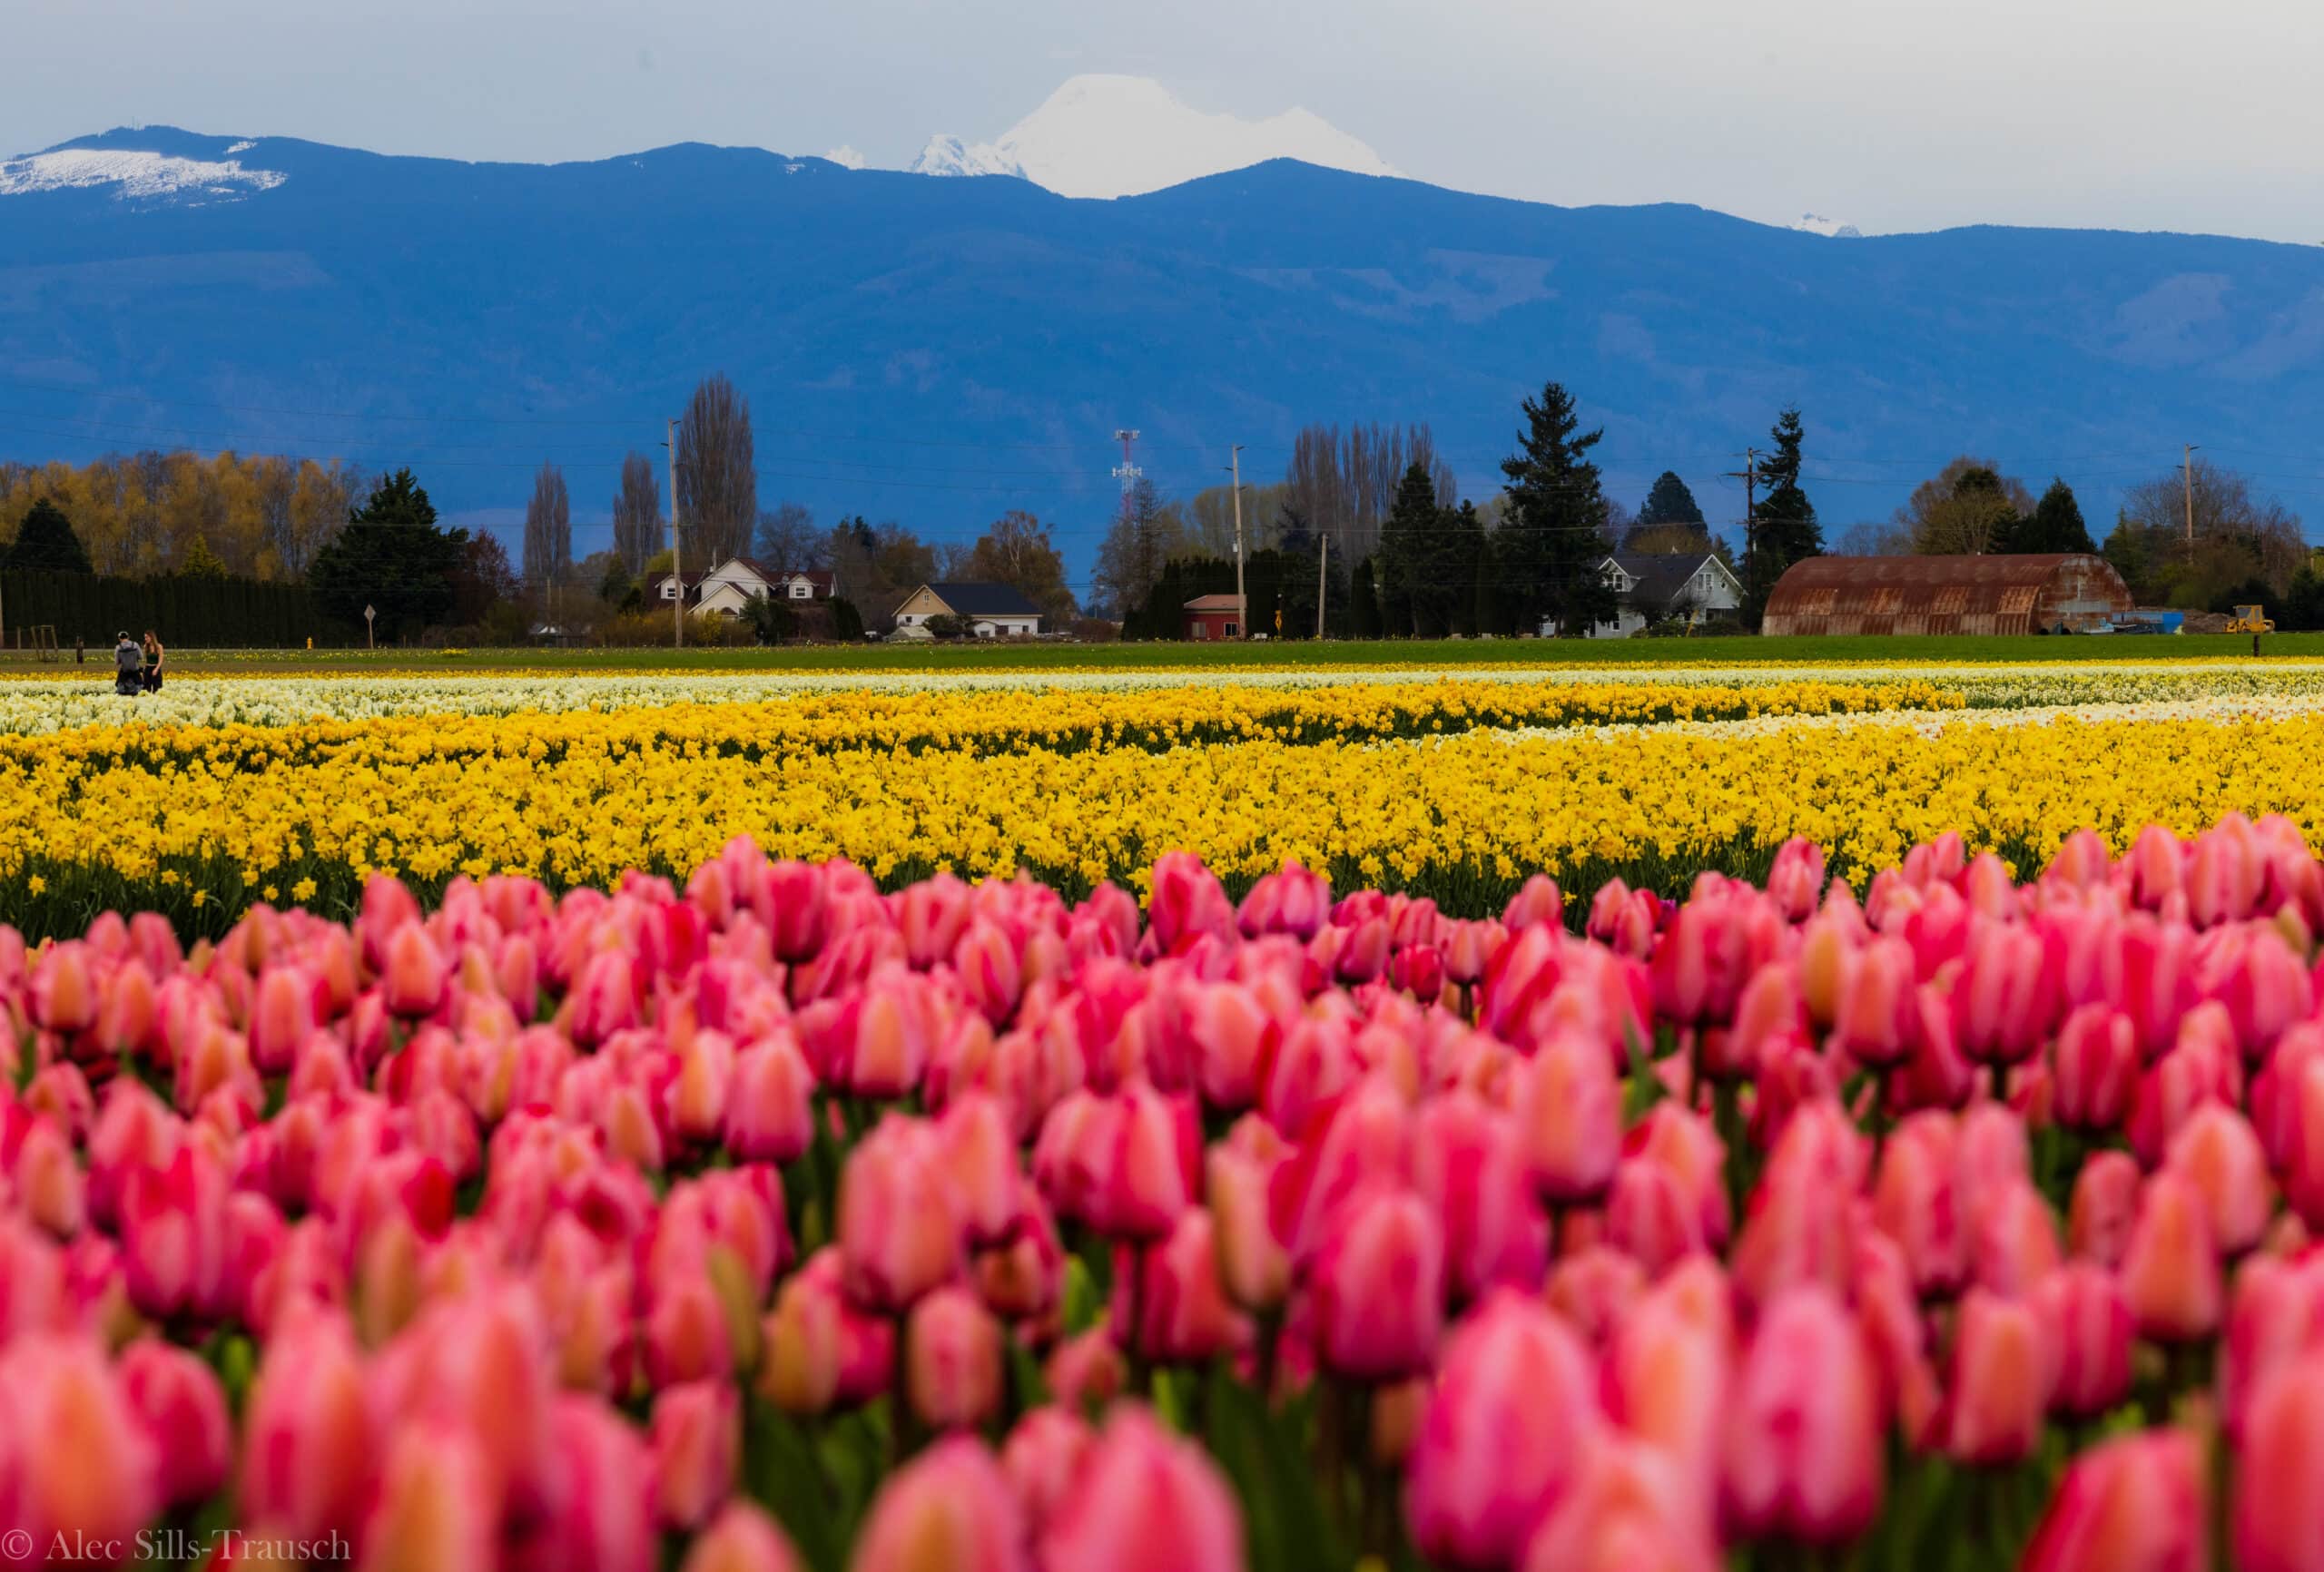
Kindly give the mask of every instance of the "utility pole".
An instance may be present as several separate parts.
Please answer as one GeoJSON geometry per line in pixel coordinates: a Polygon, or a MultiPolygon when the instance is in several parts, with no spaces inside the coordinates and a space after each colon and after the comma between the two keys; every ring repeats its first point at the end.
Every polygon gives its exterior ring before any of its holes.
{"type": "Polygon", "coordinates": [[[1239,475],[1239,454],[1241,445],[1231,445],[1230,450],[1236,547],[1237,619],[1241,637],[1246,641],[1250,638],[1248,624],[1249,617],[1245,585],[1244,545],[1239,475]]]}
{"type": "Polygon", "coordinates": [[[1755,555],[1756,531],[1756,447],[1746,450],[1747,468],[1741,472],[1727,472],[1729,478],[1742,478],[1746,482],[1747,504],[1745,523],[1746,545],[1744,577],[1747,595],[1751,583],[1755,555]]]}
{"type": "Polygon", "coordinates": [[[2194,518],[2191,486],[2191,453],[2196,450],[2196,445],[2185,445],[2182,459],[2182,486],[2184,501],[2185,541],[2189,560],[2191,565],[2194,553],[2194,518]]]}
{"type": "Polygon", "coordinates": [[[1328,534],[1323,534],[1318,535],[1321,547],[1319,555],[1318,605],[1316,624],[1316,637],[1320,642],[1324,636],[1324,617],[1327,596],[1328,534]]]}
{"type": "Polygon", "coordinates": [[[674,585],[674,647],[683,647],[684,618],[684,587],[680,559],[679,527],[675,478],[675,418],[667,422],[665,445],[668,454],[667,470],[669,489],[670,538],[672,560],[671,574],[674,585]]]}

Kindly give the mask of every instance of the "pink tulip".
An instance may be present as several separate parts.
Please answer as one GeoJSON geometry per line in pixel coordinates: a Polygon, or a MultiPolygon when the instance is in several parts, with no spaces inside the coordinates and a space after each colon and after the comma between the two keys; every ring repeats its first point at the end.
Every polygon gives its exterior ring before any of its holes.
{"type": "Polygon", "coordinates": [[[890,1115],[851,1152],[841,1176],[835,1228],[849,1299],[867,1310],[900,1312],[954,1276],[960,1268],[961,1233],[935,1133],[928,1124],[890,1115]]]}
{"type": "Polygon", "coordinates": [[[1544,1302],[1593,1350],[1609,1343],[1648,1290],[1647,1273],[1634,1256],[1601,1244],[1592,1244],[1563,1253],[1551,1268],[1543,1291],[1544,1302]]]}
{"type": "Polygon", "coordinates": [[[1536,925],[1556,928],[1561,926],[1564,899],[1557,881],[1546,874],[1537,873],[1529,877],[1517,894],[1512,898],[1502,915],[1502,925],[1512,934],[1536,925]]]}
{"type": "Polygon", "coordinates": [[[803,1566],[787,1536],[760,1507],[739,1497],[726,1504],[689,1546],[677,1572],[799,1572],[803,1566]]]}
{"type": "Polygon", "coordinates": [[[1059,1217],[1076,1219],[1114,1238],[1151,1239],[1165,1235],[1189,1204],[1193,1184],[1190,1159],[1199,1145],[1191,1102],[1165,1096],[1147,1085],[1135,1085],[1108,1097],[1080,1093],[1059,1103],[1046,1120],[1033,1154],[1033,1174],[1059,1217]]]}
{"type": "Polygon", "coordinates": [[[1825,882],[1826,860],[1823,850],[1812,841],[1794,836],[1778,848],[1766,882],[1766,892],[1788,921],[1800,924],[1812,916],[1821,897],[1825,882]]]}
{"type": "Polygon", "coordinates": [[[1861,948],[1849,964],[1834,1005],[1833,1029],[1835,1046],[1857,1062],[1878,1070],[1897,1066],[1908,1057],[1919,1029],[1915,1022],[1914,955],[1900,939],[1880,938],[1861,948]]]}
{"type": "Polygon", "coordinates": [[[123,1395],[152,1442],[161,1498],[165,1506],[189,1506],[205,1500],[226,1482],[232,1460],[232,1433],[223,1390],[211,1367],[189,1351],[148,1337],[132,1344],[121,1353],[116,1368],[123,1395]]]}
{"type": "Polygon", "coordinates": [[[1102,1567],[1126,1572],[1160,1572],[1179,1568],[1239,1572],[1245,1566],[1241,1515],[1226,1479],[1200,1446],[1172,1435],[1140,1409],[1126,1405],[1114,1412],[1088,1450],[1075,1487],[1058,1506],[1040,1536],[1037,1560],[1045,1572],[1068,1572],[1102,1567]]]}
{"type": "Polygon", "coordinates": [[[277,1075],[290,1070],[296,1056],[317,1027],[319,983],[303,967],[293,965],[271,967],[261,975],[247,1031],[252,1064],[264,1075],[277,1075]]]}
{"type": "Polygon", "coordinates": [[[888,1478],[876,1497],[848,1562],[852,1572],[1023,1572],[1028,1567],[1021,1521],[1007,1480],[981,1442],[963,1435],[943,1440],[888,1478]]]}
{"type": "Polygon", "coordinates": [[[1212,935],[1224,939],[1235,931],[1236,913],[1216,877],[1192,852],[1174,851],[1158,858],[1152,870],[1152,890],[1147,916],[1154,938],[1165,954],[1180,953],[1197,938],[1212,935]]]}
{"type": "Polygon", "coordinates": [[[2073,1460],[2021,1562],[2024,1572],[2209,1572],[2208,1491],[2196,1441],[2183,1430],[2152,1430],[2122,1437],[2097,1445],[2073,1460]]]}
{"type": "Polygon", "coordinates": [[[2245,1418],[2232,1504],[2235,1565],[2239,1572],[2309,1572],[2324,1563],[2324,1518],[2315,1508],[2324,1490],[2324,1357],[2313,1353],[2288,1363],[2255,1390],[2245,1418]]]}
{"type": "Polygon", "coordinates": [[[0,1389],[8,1392],[9,1421],[0,1427],[0,1520],[6,1524],[5,1552],[11,1560],[34,1564],[82,1559],[71,1550],[52,1551],[60,1536],[70,1545],[84,1539],[129,1541],[153,1519],[175,1476],[164,1473],[147,1424],[123,1379],[111,1368],[95,1342],[71,1336],[34,1334],[0,1347],[0,1389]]]}
{"type": "Polygon", "coordinates": [[[1962,970],[1953,987],[1954,1020],[1961,1051],[1974,1060],[1993,1065],[2014,1065],[2031,1056],[2047,1037],[2056,1020],[2061,1002],[2040,936],[2023,924],[1975,919],[1970,924],[1962,970]]]}
{"type": "Polygon", "coordinates": [[[1443,1242],[1436,1218],[1423,1199],[1407,1191],[1381,1188],[1365,1192],[1338,1212],[1317,1253],[1311,1282],[1319,1359],[1328,1369],[1356,1379],[1378,1382],[1420,1372],[1433,1366],[1443,1321],[1443,1242]]]}
{"type": "Polygon", "coordinates": [[[1469,1093],[1458,1092],[1424,1104],[1413,1123],[1413,1184],[1437,1210],[1444,1240],[1448,1288],[1457,1303],[1476,1300],[1489,1288],[1502,1282],[1530,1290],[1540,1283],[1547,1260],[1547,1221],[1534,1194],[1514,1122],[1469,1093]]]}
{"type": "Polygon", "coordinates": [[[432,1015],[443,1003],[450,979],[450,968],[439,947],[420,923],[411,921],[397,928],[387,940],[381,980],[381,1000],[389,1014],[409,1020],[432,1015]]]}
{"type": "Polygon", "coordinates": [[[1032,1410],[1013,1427],[1003,1447],[1000,1465],[1009,1484],[1028,1531],[1037,1537],[1071,1495],[1096,1436],[1089,1424],[1074,1410],[1052,1404],[1032,1410]]]}
{"type": "Polygon", "coordinates": [[[1288,1293],[1290,1269],[1287,1253],[1274,1233],[1269,1215],[1269,1184],[1275,1164],[1223,1143],[1211,1146],[1206,1159],[1206,1194],[1218,1259],[1219,1284],[1229,1299],[1246,1310],[1265,1312],[1280,1306],[1288,1293]]]}
{"type": "Polygon", "coordinates": [[[783,1164],[800,1156],[812,1144],[813,1077],[795,1039],[788,1031],[778,1031],[744,1046],[734,1057],[724,1108],[724,1137],[727,1149],[742,1159],[783,1164]]]}
{"type": "Polygon", "coordinates": [[[635,1429],[598,1398],[569,1394],[557,1399],[552,1412],[547,1472],[553,1481],[549,1511],[523,1548],[531,1554],[511,1559],[528,1572],[549,1572],[557,1567],[593,1567],[604,1572],[648,1572],[655,1566],[656,1535],[653,1516],[654,1470],[646,1445],[635,1429]]]}
{"type": "Polygon", "coordinates": [[[2032,1300],[2056,1358],[2057,1379],[2051,1397],[2053,1410],[2071,1418],[2087,1418],[2104,1412],[2122,1400],[2130,1390],[2132,1324],[2129,1304],[2111,1271],[2089,1262],[2077,1262],[2062,1268],[2036,1287],[2032,1300]]]}
{"type": "Polygon", "coordinates": [[[2025,1296],[2058,1268],[2063,1254],[2056,1223],[2049,1204],[2027,1180],[2011,1179],[1991,1185],[1977,1204],[1970,1246],[1971,1277],[1987,1291],[2012,1298],[2025,1296]]]}
{"type": "Polygon", "coordinates": [[[2258,1137],[2241,1114],[2214,1103],[2197,1108],[2171,1138],[2165,1159],[2165,1171],[2190,1182],[2206,1204],[2214,1246],[2226,1255],[2240,1256],[2258,1243],[2274,1212],[2274,1189],[2258,1137]]]}
{"type": "Polygon", "coordinates": [[[1181,1216],[1168,1239],[1136,1250],[1125,1249],[1117,1263],[1115,1325],[1118,1340],[1151,1361],[1201,1363],[1246,1345],[1251,1326],[1228,1299],[1220,1281],[1219,1254],[1210,1213],[1191,1210],[1181,1216]]]}
{"type": "Polygon", "coordinates": [[[1491,1296],[1462,1321],[1446,1343],[1442,1369],[1428,1401],[1408,1469],[1406,1515],[1416,1546],[1433,1561],[1467,1566],[1508,1566],[1515,1560],[1535,1527],[1566,1490],[1600,1428],[1591,1360],[1560,1320],[1513,1292],[1491,1296]]]}
{"type": "Polygon", "coordinates": [[[2073,1255],[2111,1268],[2123,1260],[2138,1211],[2142,1178],[2135,1160],[2121,1151],[2102,1151],[2091,1155],[2076,1176],[2071,1197],[2068,1225],[2068,1247],[2073,1255]]]}
{"type": "Polygon", "coordinates": [[[1668,1459],[1695,1508],[1698,1527],[1708,1529],[1716,1497],[1735,1361],[1735,1336],[1728,1283],[1714,1264],[1700,1257],[1669,1274],[1616,1329],[1601,1371],[1601,1389],[1608,1415],[1628,1434],[1655,1446],[1668,1459]]]}
{"type": "Polygon", "coordinates": [[[2128,1115],[2138,1081],[2140,1058],[2135,1026],[2129,1017],[2103,1004],[2088,1004],[2072,1012],[2060,1029],[2053,1052],[2054,1113],[2061,1125],[2088,1132],[2108,1132],[2119,1127],[2128,1115]]]}
{"type": "Polygon", "coordinates": [[[1559,1034],[1541,1044],[1530,1062],[1520,1069],[1513,1110],[1516,1138],[1534,1183],[1544,1198],[1558,1205],[1586,1202],[1600,1197],[1611,1181],[1621,1149],[1620,1090],[1604,1048],[1571,1034],[1559,1034]]]}
{"type": "Polygon", "coordinates": [[[2176,1174],[2164,1172],[2145,1184],[2121,1266],[2121,1282],[2141,1335],[2159,1341],[2182,1342],[2204,1340],[2220,1327],[2224,1290],[2208,1206],[2200,1190],[2176,1174]]]}
{"type": "Polygon", "coordinates": [[[227,1309],[230,1282],[226,1274],[226,1178],[207,1151],[190,1144],[179,1147],[165,1167],[139,1169],[130,1176],[121,1206],[121,1242],[131,1298],[144,1313],[163,1319],[179,1315],[210,1320],[227,1309]]]}
{"type": "Polygon", "coordinates": [[[1820,1288],[1792,1289],[1765,1309],[1741,1365],[1734,1390],[1722,1479],[1726,1517],[1736,1530],[1749,1536],[1778,1536],[1807,1544],[1840,1545],[1865,1532],[1878,1511],[1882,1492],[1879,1396],[1862,1334],[1836,1301],[1820,1288]]]}
{"type": "Polygon", "coordinates": [[[2055,1381],[2057,1358],[2042,1318],[2032,1304],[1973,1287],[1964,1298],[1955,1335],[1948,1397],[1949,1422],[1946,1449],[1959,1462],[1981,1466],[2015,1464],[2030,1455],[2038,1440],[2055,1381]]]}
{"type": "Polygon", "coordinates": [[[685,1531],[700,1527],[732,1490],[741,1443],[740,1413],[734,1388],[723,1382],[707,1380],[666,1387],[655,1395],[651,1420],[651,1464],[655,1483],[656,1519],[665,1528],[685,1531]]]}
{"type": "Polygon", "coordinates": [[[1290,860],[1278,871],[1263,875],[1256,881],[1238,911],[1238,926],[1244,937],[1253,939],[1270,933],[1287,934],[1304,942],[1325,923],[1331,904],[1328,880],[1290,860]]]}
{"type": "Polygon", "coordinates": [[[1521,1563],[1523,1572],[1715,1572],[1722,1566],[1709,1526],[1708,1503],[1652,1446],[1619,1437],[1606,1437],[1588,1448],[1571,1486],[1530,1540],[1521,1563]]]}
{"type": "Polygon", "coordinates": [[[495,1546],[497,1528],[496,1507],[479,1465],[478,1448],[470,1437],[455,1427],[411,1426],[398,1430],[388,1439],[378,1488],[360,1537],[359,1564],[365,1572],[486,1572],[496,1566],[495,1546]]]}
{"type": "Polygon", "coordinates": [[[1011,1233],[1019,1213],[1023,1178],[1016,1145],[1000,1103],[981,1094],[969,1093],[950,1102],[934,1125],[937,1152],[965,1238],[973,1245],[996,1243],[1011,1233]]]}
{"type": "Polygon", "coordinates": [[[968,1289],[954,1285],[937,1289],[913,1306],[908,1324],[904,1353],[907,1390],[913,1411],[923,1421],[935,1429],[971,1429],[984,1422],[999,1407],[1002,1378],[1000,1325],[968,1289]]]}

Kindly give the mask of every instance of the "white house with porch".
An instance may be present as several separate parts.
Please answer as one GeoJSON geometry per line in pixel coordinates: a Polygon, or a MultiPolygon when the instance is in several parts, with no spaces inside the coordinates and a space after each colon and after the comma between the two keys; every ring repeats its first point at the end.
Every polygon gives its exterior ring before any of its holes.
{"type": "MultiPolygon", "coordinates": [[[[1616,554],[1604,558],[1599,567],[1600,577],[1616,592],[1620,607],[1613,622],[1595,624],[1583,636],[1600,638],[1627,637],[1650,624],[1676,617],[1700,620],[1733,612],[1742,604],[1743,586],[1738,575],[1715,553],[1679,554],[1616,554]]],[[[1542,636],[1553,636],[1557,630],[1553,622],[1543,622],[1542,636]]]]}
{"type": "MultiPolygon", "coordinates": [[[[690,611],[740,615],[752,599],[773,596],[795,603],[827,600],[833,594],[833,575],[827,572],[782,572],[754,558],[732,557],[704,573],[684,575],[683,590],[690,611]]],[[[655,580],[655,596],[666,604],[680,594],[680,581],[666,573],[655,580]]]]}
{"type": "Polygon", "coordinates": [[[897,637],[920,640],[934,636],[926,625],[932,617],[950,616],[958,619],[978,638],[1030,636],[1039,631],[1040,610],[1013,586],[995,584],[945,583],[922,585],[899,606],[894,620],[897,637]]]}

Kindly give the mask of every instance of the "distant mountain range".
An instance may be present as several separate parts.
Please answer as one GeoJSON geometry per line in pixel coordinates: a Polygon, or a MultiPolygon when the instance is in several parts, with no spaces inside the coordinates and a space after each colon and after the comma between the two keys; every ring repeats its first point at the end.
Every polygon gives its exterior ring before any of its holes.
{"type": "Polygon", "coordinates": [[[1635,502],[1659,470],[1677,468],[1718,521],[1740,516],[1740,488],[1721,480],[1788,401],[1807,411],[1810,494],[1830,524],[1882,516],[1953,453],[1989,453],[2035,486],[2063,472],[2102,534],[2121,486],[2168,469],[2189,441],[2323,517],[2310,451],[2324,403],[2324,250],[2187,235],[1985,229],[1840,241],[1673,205],[1564,210],[1277,160],[1118,201],[1073,201],[1022,179],[935,179],[757,151],[682,145],[596,162],[538,166],[389,157],[302,142],[153,129],[111,132],[0,164],[0,456],[35,459],[180,444],[343,456],[368,467],[409,460],[445,506],[487,519],[513,518],[542,459],[565,464],[576,498],[576,548],[591,547],[625,448],[652,453],[698,376],[724,369],[752,399],[763,496],[962,535],[1016,506],[1059,522],[1080,573],[1114,501],[1117,427],[1142,432],[1136,462],[1175,494],[1216,483],[1236,442],[1246,479],[1273,479],[1304,421],[1428,419],[1469,495],[1488,495],[1525,395],[1557,377],[1608,431],[1599,453],[1615,491],[1635,502]]]}

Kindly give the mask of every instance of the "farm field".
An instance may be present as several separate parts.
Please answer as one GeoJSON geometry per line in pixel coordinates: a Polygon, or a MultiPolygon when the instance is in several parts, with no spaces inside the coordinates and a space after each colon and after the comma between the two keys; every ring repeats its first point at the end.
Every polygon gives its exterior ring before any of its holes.
{"type": "Polygon", "coordinates": [[[39,1536],[235,1526],[373,1565],[725,1568],[1556,1568],[1612,1565],[2075,1569],[2303,1565],[2324,1396],[2324,1144],[2317,935],[2324,932],[2324,663],[2275,639],[1977,641],[1700,642],[1648,666],[1546,644],[1324,646],[1325,663],[1193,647],[911,651],[922,664],[585,655],[178,656],[162,693],[129,702],[45,668],[0,667],[0,1368],[24,1424],[0,1430],[0,1502],[39,1536]],[[14,1435],[87,1437],[71,1470],[14,1435]]]}

